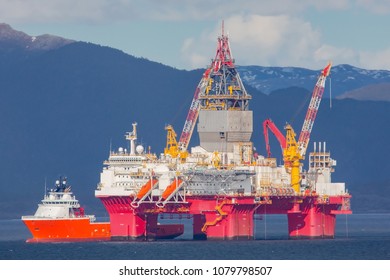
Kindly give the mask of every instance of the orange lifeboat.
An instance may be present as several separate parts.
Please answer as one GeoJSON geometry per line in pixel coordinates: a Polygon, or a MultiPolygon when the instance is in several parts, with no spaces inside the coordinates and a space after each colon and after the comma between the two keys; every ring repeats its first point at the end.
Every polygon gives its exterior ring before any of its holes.
{"type": "Polygon", "coordinates": [[[143,198],[152,188],[157,182],[157,180],[155,179],[151,179],[144,185],[142,187],[137,194],[136,197],[139,200],[143,198]]]}
{"type": "Polygon", "coordinates": [[[176,189],[182,182],[182,180],[180,179],[175,179],[164,191],[161,197],[162,197],[163,200],[166,200],[176,189]]]}

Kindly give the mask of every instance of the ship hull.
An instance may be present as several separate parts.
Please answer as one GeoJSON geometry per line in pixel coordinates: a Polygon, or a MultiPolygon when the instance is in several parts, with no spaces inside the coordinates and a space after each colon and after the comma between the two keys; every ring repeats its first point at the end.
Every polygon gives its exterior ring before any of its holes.
{"type": "Polygon", "coordinates": [[[93,222],[92,224],[88,218],[74,218],[70,219],[23,219],[24,223],[34,237],[26,241],[28,242],[75,242],[98,241],[110,240],[110,223],[101,222],[103,223],[93,222]]]}

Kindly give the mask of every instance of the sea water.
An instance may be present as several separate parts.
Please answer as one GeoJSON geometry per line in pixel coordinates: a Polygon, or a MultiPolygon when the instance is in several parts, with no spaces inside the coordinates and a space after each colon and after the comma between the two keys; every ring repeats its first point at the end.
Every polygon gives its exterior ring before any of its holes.
{"type": "Polygon", "coordinates": [[[285,215],[270,215],[254,218],[255,235],[253,239],[236,241],[192,241],[192,220],[187,218],[175,219],[160,219],[161,223],[184,223],[186,232],[181,236],[173,240],[114,242],[103,242],[25,243],[26,239],[31,237],[30,233],[20,220],[0,220],[0,260],[7,260],[161,260],[390,260],[390,214],[353,214],[337,216],[336,234],[335,239],[289,240],[287,230],[287,219],[285,215]]]}

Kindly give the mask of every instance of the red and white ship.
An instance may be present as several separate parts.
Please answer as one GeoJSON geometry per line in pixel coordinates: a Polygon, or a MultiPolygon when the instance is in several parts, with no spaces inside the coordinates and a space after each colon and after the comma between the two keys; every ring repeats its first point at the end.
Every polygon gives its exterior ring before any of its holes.
{"type": "Polygon", "coordinates": [[[36,213],[32,216],[22,216],[22,220],[30,231],[33,237],[26,242],[61,242],[68,241],[72,242],[77,241],[102,241],[110,239],[110,222],[96,222],[95,215],[85,215],[84,210],[80,205],[79,202],[73,194],[69,185],[68,187],[66,178],[61,178],[56,181],[54,189],[52,189],[46,194],[41,202],[38,206],[36,213]]]}

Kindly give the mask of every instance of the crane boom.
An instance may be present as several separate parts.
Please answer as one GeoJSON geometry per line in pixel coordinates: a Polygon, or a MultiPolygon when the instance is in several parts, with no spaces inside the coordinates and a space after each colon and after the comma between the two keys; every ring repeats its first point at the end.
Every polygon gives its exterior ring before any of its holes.
{"type": "Polygon", "coordinates": [[[268,157],[271,155],[268,136],[268,128],[274,133],[282,147],[284,164],[285,168],[291,175],[291,185],[297,194],[300,192],[300,184],[301,180],[300,171],[301,162],[304,158],[310,138],[310,134],[317,114],[324,90],[326,79],[330,72],[331,66],[330,62],[322,71],[314,88],[312,96],[304,122],[299,138],[298,142],[296,142],[295,133],[291,125],[286,125],[285,129],[286,131],[286,137],[283,135],[272,121],[268,119],[263,122],[263,127],[268,157]]]}
{"type": "Polygon", "coordinates": [[[282,132],[280,131],[271,119],[266,119],[263,123],[263,131],[265,139],[267,155],[269,159],[271,156],[271,151],[269,143],[268,129],[270,129],[275,136],[281,145],[282,153],[286,147],[286,139],[282,132]]]}
{"type": "Polygon", "coordinates": [[[198,117],[200,106],[200,102],[199,97],[206,89],[208,84],[209,78],[209,74],[211,69],[207,69],[204,73],[202,78],[197,87],[195,91],[193,99],[183,128],[179,142],[179,147],[180,151],[186,151],[190,141],[196,122],[198,117]]]}
{"type": "Polygon", "coordinates": [[[299,138],[298,143],[298,151],[303,158],[304,158],[310,138],[310,136],[318,110],[323,95],[325,84],[326,79],[330,72],[332,64],[328,62],[328,64],[322,71],[318,79],[313,91],[312,96],[304,122],[302,128],[299,138]]]}

